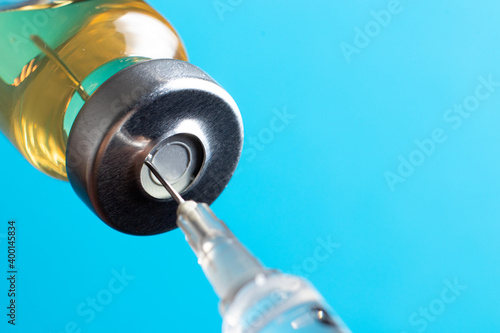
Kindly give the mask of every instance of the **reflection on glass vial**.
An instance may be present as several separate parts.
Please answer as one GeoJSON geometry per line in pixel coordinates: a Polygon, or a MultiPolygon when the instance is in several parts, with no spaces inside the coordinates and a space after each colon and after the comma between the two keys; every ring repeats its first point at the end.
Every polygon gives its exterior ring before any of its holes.
{"type": "Polygon", "coordinates": [[[146,3],[132,0],[124,1],[89,0],[85,1],[18,1],[16,6],[1,7],[0,18],[0,51],[0,129],[26,158],[38,169],[56,178],[66,179],[66,143],[73,122],[84,103],[101,84],[117,72],[131,65],[150,59],[171,58],[187,61],[186,52],[178,35],[167,21],[146,3]]]}

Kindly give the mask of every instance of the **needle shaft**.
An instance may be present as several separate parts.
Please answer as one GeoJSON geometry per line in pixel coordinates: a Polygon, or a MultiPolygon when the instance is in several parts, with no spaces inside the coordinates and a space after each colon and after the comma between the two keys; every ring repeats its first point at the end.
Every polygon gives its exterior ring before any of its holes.
{"type": "Polygon", "coordinates": [[[164,179],[156,168],[151,162],[148,158],[144,163],[154,175],[161,183],[174,199],[178,204],[181,204],[185,202],[185,201],[179,193],[164,179]]]}

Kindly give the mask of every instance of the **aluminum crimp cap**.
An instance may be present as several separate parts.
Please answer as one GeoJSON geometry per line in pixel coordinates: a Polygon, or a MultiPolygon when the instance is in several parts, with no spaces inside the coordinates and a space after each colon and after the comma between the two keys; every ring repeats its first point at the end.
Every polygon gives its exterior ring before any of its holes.
{"type": "Polygon", "coordinates": [[[149,155],[163,177],[188,199],[210,204],[216,199],[227,185],[236,168],[243,147],[243,127],[240,113],[236,104],[230,95],[208,75],[194,65],[178,60],[162,59],[148,61],[133,65],[117,73],[101,85],[85,104],[79,113],[70,132],[67,149],[67,169],[70,182],[77,194],[104,222],[121,232],[138,235],[150,235],[165,232],[176,228],[176,203],[143,163],[149,155]]]}

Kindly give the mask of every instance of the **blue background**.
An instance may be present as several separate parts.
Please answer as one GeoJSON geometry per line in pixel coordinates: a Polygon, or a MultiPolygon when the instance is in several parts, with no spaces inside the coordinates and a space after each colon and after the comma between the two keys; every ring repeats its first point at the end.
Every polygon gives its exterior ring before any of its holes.
{"type": "MultiPolygon", "coordinates": [[[[371,42],[350,57],[350,64],[341,49],[342,42],[354,45],[355,28],[364,29],[373,19],[371,12],[388,8],[388,1],[343,1],[251,0],[232,1],[231,10],[218,15],[212,0],[152,1],[152,5],[167,17],[182,35],[193,63],[206,70],[234,96],[243,114],[247,142],[238,173],[212,208],[266,265],[289,271],[298,266],[317,287],[354,332],[500,332],[500,264],[500,157],[500,89],[494,92],[455,130],[443,117],[449,108],[475,94],[481,76],[500,81],[499,4],[484,0],[442,1],[401,1],[401,12],[392,16],[390,24],[372,32],[371,42]],[[406,160],[418,147],[414,141],[429,139],[436,128],[442,129],[447,138],[392,191],[385,178],[385,172],[397,173],[401,154],[406,160]],[[338,245],[333,254],[321,263],[313,257],[315,249],[328,237],[338,245]],[[296,116],[282,130],[269,133],[276,109],[296,116]],[[442,303],[442,293],[455,279],[466,288],[450,303],[442,303]],[[418,311],[434,306],[432,319],[425,319],[418,311]],[[260,151],[248,140],[254,137],[260,151]]],[[[8,219],[16,219],[18,226],[19,301],[17,330],[8,329],[2,309],[1,331],[64,333],[66,324],[74,321],[83,332],[218,332],[221,324],[215,296],[179,230],[153,237],[134,237],[118,233],[104,224],[76,197],[69,184],[49,178],[31,167],[2,135],[0,215],[4,227],[0,230],[1,249],[6,249],[4,235],[8,219]],[[78,306],[107,287],[115,269],[136,277],[89,323],[75,312],[78,306]]],[[[7,297],[0,290],[3,310],[7,297]]],[[[7,289],[4,277],[0,287],[7,289]]]]}

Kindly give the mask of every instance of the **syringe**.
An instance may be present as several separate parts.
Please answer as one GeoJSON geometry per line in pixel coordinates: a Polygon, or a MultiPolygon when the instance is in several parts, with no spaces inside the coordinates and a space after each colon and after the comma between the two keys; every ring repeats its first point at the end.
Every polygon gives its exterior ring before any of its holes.
{"type": "Polygon", "coordinates": [[[305,279],[266,268],[244,247],[224,223],[218,219],[208,205],[191,201],[185,201],[182,197],[161,175],[149,159],[145,163],[178,204],[177,223],[195,254],[206,276],[220,300],[220,312],[223,318],[222,333],[273,333],[277,332],[304,333],[349,333],[349,330],[333,312],[316,289],[305,279]]]}

